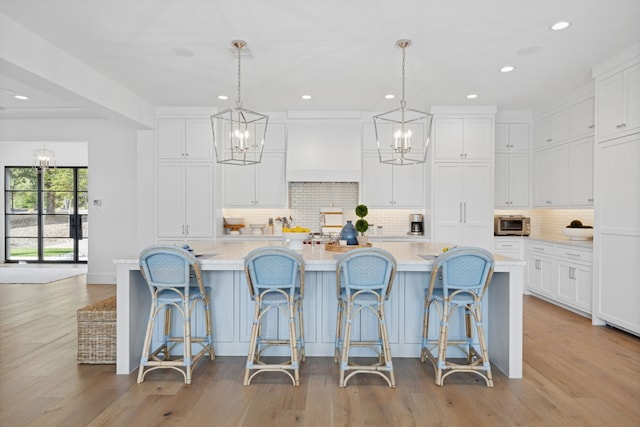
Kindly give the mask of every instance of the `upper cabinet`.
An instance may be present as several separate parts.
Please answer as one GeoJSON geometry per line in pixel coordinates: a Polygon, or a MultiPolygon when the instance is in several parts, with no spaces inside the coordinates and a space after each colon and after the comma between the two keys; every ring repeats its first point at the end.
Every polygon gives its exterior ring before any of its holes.
{"type": "Polygon", "coordinates": [[[530,127],[529,123],[495,123],[495,152],[528,152],[530,147],[530,127]]]}
{"type": "Polygon", "coordinates": [[[452,118],[436,117],[434,129],[434,161],[489,161],[493,158],[494,138],[494,120],[487,118],[452,118]]]}
{"type": "Polygon", "coordinates": [[[587,99],[574,105],[570,109],[571,131],[571,138],[576,139],[591,136],[594,134],[594,101],[593,96],[587,99]]]}
{"type": "Polygon", "coordinates": [[[209,119],[201,118],[190,118],[186,119],[176,118],[160,118],[158,121],[157,136],[158,140],[158,159],[167,160],[174,160],[178,159],[187,160],[209,160],[213,158],[213,140],[211,124],[209,119]]]}
{"type": "Polygon", "coordinates": [[[363,157],[363,174],[361,194],[361,201],[370,207],[377,208],[424,208],[425,165],[422,164],[399,166],[380,163],[378,154],[374,152],[364,152],[363,157]]]}
{"type": "Polygon", "coordinates": [[[598,114],[597,129],[598,140],[604,140],[628,135],[640,131],[640,62],[601,78],[596,79],[597,103],[598,114]]]}
{"type": "Polygon", "coordinates": [[[247,166],[229,165],[223,165],[224,185],[224,207],[254,207],[258,208],[273,207],[286,207],[285,151],[286,127],[283,123],[273,123],[268,126],[264,152],[261,163],[247,166]]]}
{"type": "Polygon", "coordinates": [[[567,141],[570,135],[569,116],[569,109],[563,109],[541,119],[536,122],[534,128],[534,141],[536,149],[544,148],[553,145],[567,141]]]}

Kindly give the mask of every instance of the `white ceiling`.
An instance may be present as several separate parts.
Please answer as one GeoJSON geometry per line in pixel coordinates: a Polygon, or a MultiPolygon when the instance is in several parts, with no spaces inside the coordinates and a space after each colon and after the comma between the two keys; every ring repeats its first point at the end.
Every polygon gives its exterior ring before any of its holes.
{"type": "MultiPolygon", "coordinates": [[[[413,40],[406,54],[406,100],[409,107],[423,109],[433,105],[493,104],[504,110],[535,109],[590,82],[592,66],[640,41],[640,0],[316,0],[239,0],[227,1],[203,0],[0,0],[0,12],[156,106],[234,106],[237,92],[237,61],[229,51],[232,39],[247,40],[250,55],[242,61],[242,98],[245,107],[258,111],[315,110],[349,110],[382,111],[398,107],[401,89],[401,52],[394,43],[403,37],[413,40]],[[549,26],[559,20],[570,20],[573,25],[565,31],[551,32],[549,26]],[[517,68],[509,74],[497,71],[506,64],[517,68]],[[478,93],[477,100],[466,100],[467,93],[478,93]],[[226,102],[216,99],[220,93],[230,96],[226,102]],[[312,100],[302,101],[301,94],[312,94],[312,100]],[[391,101],[384,98],[388,92],[398,96],[391,101]]],[[[39,91],[23,83],[30,81],[0,68],[0,87],[29,95],[30,101],[17,101],[5,91],[0,91],[0,117],[35,116],[48,112],[54,116],[92,116],[73,101],[39,91]]],[[[21,43],[17,40],[4,40],[0,43],[21,43]]]]}

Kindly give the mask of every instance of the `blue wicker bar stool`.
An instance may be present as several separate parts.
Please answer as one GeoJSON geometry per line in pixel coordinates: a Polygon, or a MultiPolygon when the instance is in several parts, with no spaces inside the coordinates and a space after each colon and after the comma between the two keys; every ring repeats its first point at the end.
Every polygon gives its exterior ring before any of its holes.
{"type": "Polygon", "coordinates": [[[359,248],[350,251],[339,259],[336,268],[337,293],[338,305],[334,361],[340,364],[339,369],[340,373],[339,386],[345,388],[350,378],[357,374],[364,373],[375,374],[384,378],[390,387],[396,387],[395,378],[385,318],[384,303],[389,298],[396,272],[396,261],[392,254],[384,250],[376,248],[359,248]],[[363,321],[367,313],[373,314],[377,323],[377,340],[354,340],[352,336],[353,324],[358,317],[363,321]],[[370,365],[357,364],[350,356],[351,347],[359,347],[372,350],[378,360],[370,365]]]}
{"type": "Polygon", "coordinates": [[[152,300],[150,312],[138,374],[137,382],[141,383],[149,372],[158,369],[172,369],[182,373],[185,384],[190,384],[193,370],[201,359],[207,354],[212,361],[215,357],[211,328],[211,320],[208,295],[205,289],[199,264],[196,258],[185,249],[167,245],[153,245],[143,250],[139,257],[140,269],[151,291],[152,300]],[[192,323],[194,311],[199,303],[203,308],[204,336],[192,336],[192,331],[197,326],[192,323]],[[153,334],[157,320],[163,321],[163,336],[156,348],[152,348],[153,334]],[[182,320],[182,333],[172,333],[172,317],[176,317],[182,320]],[[176,347],[182,345],[182,354],[174,354],[176,347]],[[192,345],[198,345],[199,349],[194,356],[192,345]]]}
{"type": "Polygon", "coordinates": [[[438,256],[433,266],[429,286],[425,291],[425,295],[421,359],[423,363],[427,358],[432,362],[435,372],[435,384],[442,386],[447,375],[458,372],[470,372],[481,376],[489,387],[493,387],[493,382],[482,317],[482,301],[492,277],[494,269],[494,260],[491,253],[481,248],[458,247],[438,256]],[[449,327],[452,317],[459,309],[463,309],[465,336],[449,338],[449,327]],[[438,319],[438,338],[429,338],[429,320],[435,307],[434,317],[438,319]],[[462,352],[463,357],[459,359],[446,356],[449,345],[462,352]],[[474,328],[478,339],[474,338],[474,328]]]}
{"type": "MultiPolygon", "coordinates": [[[[255,309],[243,384],[247,386],[257,374],[264,372],[282,372],[289,376],[295,386],[299,386],[299,374],[300,362],[305,360],[303,313],[304,279],[305,270],[303,258],[293,250],[283,247],[263,247],[251,251],[245,258],[245,271],[251,299],[255,302],[255,309]],[[263,322],[269,312],[275,312],[278,320],[285,319],[287,332],[285,336],[279,336],[278,329],[268,332],[269,337],[263,336],[263,322]],[[286,360],[277,362],[267,362],[263,357],[265,350],[281,347],[289,348],[286,360]]],[[[269,359],[281,359],[281,356],[273,356],[269,359]]]]}

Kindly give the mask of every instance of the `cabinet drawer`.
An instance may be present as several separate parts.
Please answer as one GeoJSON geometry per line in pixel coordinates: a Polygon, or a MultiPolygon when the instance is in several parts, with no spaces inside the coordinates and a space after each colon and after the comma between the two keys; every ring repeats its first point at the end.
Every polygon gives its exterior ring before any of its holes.
{"type": "Polygon", "coordinates": [[[498,250],[505,251],[520,251],[520,250],[522,246],[522,242],[518,240],[500,240],[496,239],[495,242],[495,250],[498,251],[498,250]]]}
{"type": "Polygon", "coordinates": [[[526,244],[526,251],[531,253],[544,254],[549,256],[553,256],[556,252],[556,248],[552,245],[541,243],[535,242],[531,242],[526,244]]]}
{"type": "Polygon", "coordinates": [[[557,248],[556,255],[558,258],[562,258],[566,260],[586,262],[591,264],[593,257],[592,251],[584,250],[579,250],[563,246],[558,246],[557,248]]]}

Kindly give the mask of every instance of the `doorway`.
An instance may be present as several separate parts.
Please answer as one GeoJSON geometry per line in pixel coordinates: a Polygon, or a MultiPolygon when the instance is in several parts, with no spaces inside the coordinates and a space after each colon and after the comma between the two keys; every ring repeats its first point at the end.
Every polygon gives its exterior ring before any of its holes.
{"type": "Polygon", "coordinates": [[[89,235],[88,212],[88,169],[84,167],[57,167],[53,168],[27,167],[5,167],[5,262],[86,263],[88,258],[88,239],[89,235]]]}

